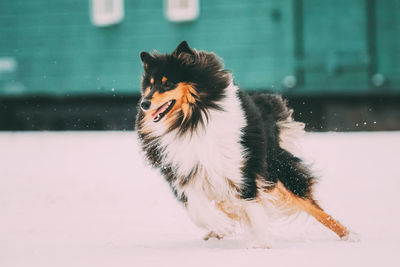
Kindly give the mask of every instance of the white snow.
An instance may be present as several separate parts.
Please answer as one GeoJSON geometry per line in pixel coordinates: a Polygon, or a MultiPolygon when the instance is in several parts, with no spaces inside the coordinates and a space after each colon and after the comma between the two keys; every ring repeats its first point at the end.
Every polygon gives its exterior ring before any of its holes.
{"type": "Polygon", "coordinates": [[[204,233],[190,222],[183,208],[174,198],[163,178],[155,171],[145,165],[139,150],[134,132],[44,132],[12,133],[2,132],[0,136],[0,266],[97,266],[257,266],[400,266],[399,257],[395,254],[400,251],[400,209],[400,132],[366,133],[307,133],[300,144],[304,155],[313,164],[313,168],[321,178],[315,192],[322,206],[336,218],[359,234],[361,241],[356,243],[341,241],[313,219],[303,215],[290,223],[282,222],[281,237],[272,249],[247,249],[245,243],[239,238],[235,239],[202,241],[201,237],[204,233]]]}

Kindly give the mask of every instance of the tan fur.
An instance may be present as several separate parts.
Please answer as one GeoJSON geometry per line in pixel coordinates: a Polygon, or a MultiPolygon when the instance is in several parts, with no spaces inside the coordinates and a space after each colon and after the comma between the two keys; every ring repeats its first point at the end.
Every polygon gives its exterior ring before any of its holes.
{"type": "MultiPolygon", "coordinates": [[[[318,205],[315,201],[308,199],[304,199],[299,197],[295,195],[287,189],[285,187],[281,182],[278,182],[274,188],[274,189],[265,192],[268,196],[268,201],[272,203],[276,207],[280,210],[286,215],[291,215],[299,211],[304,211],[312,216],[326,227],[334,232],[341,238],[348,235],[349,233],[348,229],[334,219],[321,208],[318,205]]],[[[258,200],[262,203],[265,203],[263,198],[258,200]]]]}
{"type": "Polygon", "coordinates": [[[300,203],[299,203],[301,208],[312,216],[326,227],[334,232],[341,238],[345,237],[349,234],[349,230],[344,226],[334,219],[328,214],[321,209],[317,204],[311,201],[307,200],[308,201],[304,200],[300,203]]]}
{"type": "MultiPolygon", "coordinates": [[[[293,215],[299,212],[303,211],[309,214],[326,227],[336,233],[341,238],[346,237],[349,233],[347,228],[334,219],[321,208],[318,205],[315,201],[298,197],[291,192],[279,181],[271,190],[271,184],[268,184],[259,179],[257,185],[259,189],[259,193],[256,199],[252,200],[245,200],[239,199],[239,196],[233,196],[230,198],[216,203],[217,208],[231,219],[241,224],[252,225],[252,218],[247,214],[246,209],[247,204],[253,203],[255,202],[263,206],[266,211],[271,211],[271,208],[278,212],[282,215],[287,216],[293,215]]],[[[232,188],[233,192],[236,188],[232,188]]]]}
{"type": "Polygon", "coordinates": [[[237,203],[239,202],[235,201],[222,201],[218,203],[217,202],[217,207],[225,214],[231,219],[241,223],[246,222],[247,224],[250,220],[243,206],[237,203]]]}
{"type": "MultiPolygon", "coordinates": [[[[194,103],[195,99],[192,95],[198,96],[195,90],[192,86],[192,85],[185,83],[179,83],[177,87],[175,89],[161,93],[160,94],[157,90],[153,95],[151,100],[153,105],[157,107],[158,107],[167,102],[171,100],[176,100],[176,102],[173,108],[170,113],[174,113],[172,112],[179,109],[183,109],[181,106],[185,104],[194,103]]],[[[153,109],[150,113],[154,113],[157,109],[153,109]]]]}
{"type": "MultiPolygon", "coordinates": [[[[157,108],[169,101],[174,100],[176,101],[172,109],[166,114],[166,118],[165,122],[168,126],[173,123],[178,115],[177,111],[182,110],[184,116],[183,121],[190,118],[192,110],[190,107],[190,105],[195,103],[198,96],[198,94],[192,84],[186,83],[178,83],[178,85],[175,89],[161,93],[156,91],[151,98],[152,106],[157,107],[151,110],[145,112],[145,115],[142,121],[144,122],[151,123],[152,119],[154,118],[150,115],[156,112],[157,108]]],[[[149,133],[153,130],[145,126],[146,124],[142,127],[141,132],[145,133],[149,133]]],[[[144,90],[143,97],[150,93],[150,86],[144,90]]],[[[164,76],[163,78],[164,82],[168,79],[164,76]]]]}
{"type": "Polygon", "coordinates": [[[167,119],[167,124],[169,124],[173,123],[176,118],[177,113],[175,112],[181,110],[182,110],[184,116],[182,121],[184,122],[186,120],[191,117],[192,111],[190,105],[195,103],[196,101],[195,97],[199,97],[196,91],[192,85],[187,83],[179,83],[177,87],[173,90],[167,92],[173,92],[171,96],[176,100],[175,104],[171,111],[166,115],[167,119]]]}

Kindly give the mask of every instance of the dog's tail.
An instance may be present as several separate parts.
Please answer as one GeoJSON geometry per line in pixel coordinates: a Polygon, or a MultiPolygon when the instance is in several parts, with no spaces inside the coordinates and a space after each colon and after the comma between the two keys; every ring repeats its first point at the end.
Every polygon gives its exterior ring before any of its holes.
{"type": "Polygon", "coordinates": [[[270,94],[272,95],[267,95],[271,107],[270,109],[275,119],[278,130],[279,138],[279,145],[282,149],[275,150],[272,157],[270,154],[268,172],[269,170],[270,175],[273,171],[276,175],[276,179],[280,180],[290,191],[296,195],[307,198],[312,198],[312,187],[315,181],[315,178],[308,168],[298,156],[300,149],[298,149],[297,142],[298,137],[304,134],[305,123],[298,122],[293,119],[293,109],[289,108],[286,101],[279,95],[270,94]]]}
{"type": "Polygon", "coordinates": [[[259,95],[255,94],[257,95],[253,95],[253,99],[262,112],[264,118],[272,116],[276,124],[279,138],[279,143],[280,147],[290,152],[295,155],[299,155],[299,150],[296,143],[298,137],[304,134],[304,130],[305,124],[294,120],[292,115],[293,113],[293,109],[290,109],[287,104],[287,101],[283,99],[280,95],[272,94],[263,94],[259,95]]]}
{"type": "Polygon", "coordinates": [[[279,133],[279,143],[280,147],[294,154],[298,154],[299,150],[296,144],[297,139],[300,135],[304,134],[304,130],[305,124],[294,120],[292,115],[293,113],[293,109],[290,109],[287,104],[287,101],[283,99],[280,95],[269,95],[273,113],[279,133]]]}
{"type": "Polygon", "coordinates": [[[267,150],[267,168],[268,176],[273,182],[281,181],[286,188],[296,195],[302,197],[311,197],[312,193],[312,186],[314,182],[314,177],[299,157],[299,150],[296,143],[298,136],[304,133],[304,123],[295,121],[292,116],[293,110],[287,107],[287,102],[280,95],[272,94],[254,94],[252,97],[255,103],[259,108],[262,116],[266,125],[265,131],[267,132],[273,129],[274,133],[268,133],[270,145],[267,150]],[[276,148],[275,144],[280,146],[276,148]]]}

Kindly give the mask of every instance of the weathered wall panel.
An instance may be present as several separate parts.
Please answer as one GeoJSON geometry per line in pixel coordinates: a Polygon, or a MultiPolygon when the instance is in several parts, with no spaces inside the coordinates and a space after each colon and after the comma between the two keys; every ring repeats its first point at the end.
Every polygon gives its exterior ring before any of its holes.
{"type": "Polygon", "coordinates": [[[200,16],[196,21],[184,23],[171,23],[165,17],[161,0],[125,0],[125,18],[120,25],[100,28],[91,24],[89,14],[89,1],[77,0],[46,1],[4,0],[0,2],[0,95],[29,95],[36,94],[59,95],[86,94],[129,94],[138,92],[142,69],[138,54],[143,50],[170,52],[181,40],[186,39],[195,48],[214,51],[223,58],[228,69],[232,69],[236,82],[243,88],[249,90],[262,90],[267,89],[296,94],[331,94],[391,92],[400,92],[400,38],[400,0],[377,1],[373,0],[254,0],[250,1],[234,0],[200,0],[200,16]],[[373,74],[382,74],[385,79],[383,83],[377,85],[371,82],[373,74]]]}

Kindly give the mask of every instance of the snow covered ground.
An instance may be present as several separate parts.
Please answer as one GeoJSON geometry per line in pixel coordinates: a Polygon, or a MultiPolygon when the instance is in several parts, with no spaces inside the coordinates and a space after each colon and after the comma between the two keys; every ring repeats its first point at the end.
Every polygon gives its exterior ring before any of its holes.
{"type": "Polygon", "coordinates": [[[180,204],[175,200],[167,185],[157,172],[145,166],[137,145],[134,132],[34,132],[30,133],[0,133],[0,266],[177,266],[368,266],[400,266],[399,254],[400,248],[400,132],[386,133],[338,133],[308,134],[300,141],[303,153],[321,178],[315,192],[324,209],[360,235],[361,241],[357,243],[341,241],[313,219],[304,215],[290,223],[282,223],[280,229],[282,236],[273,249],[247,249],[245,243],[239,239],[202,241],[201,237],[204,233],[191,223],[180,204]]]}

